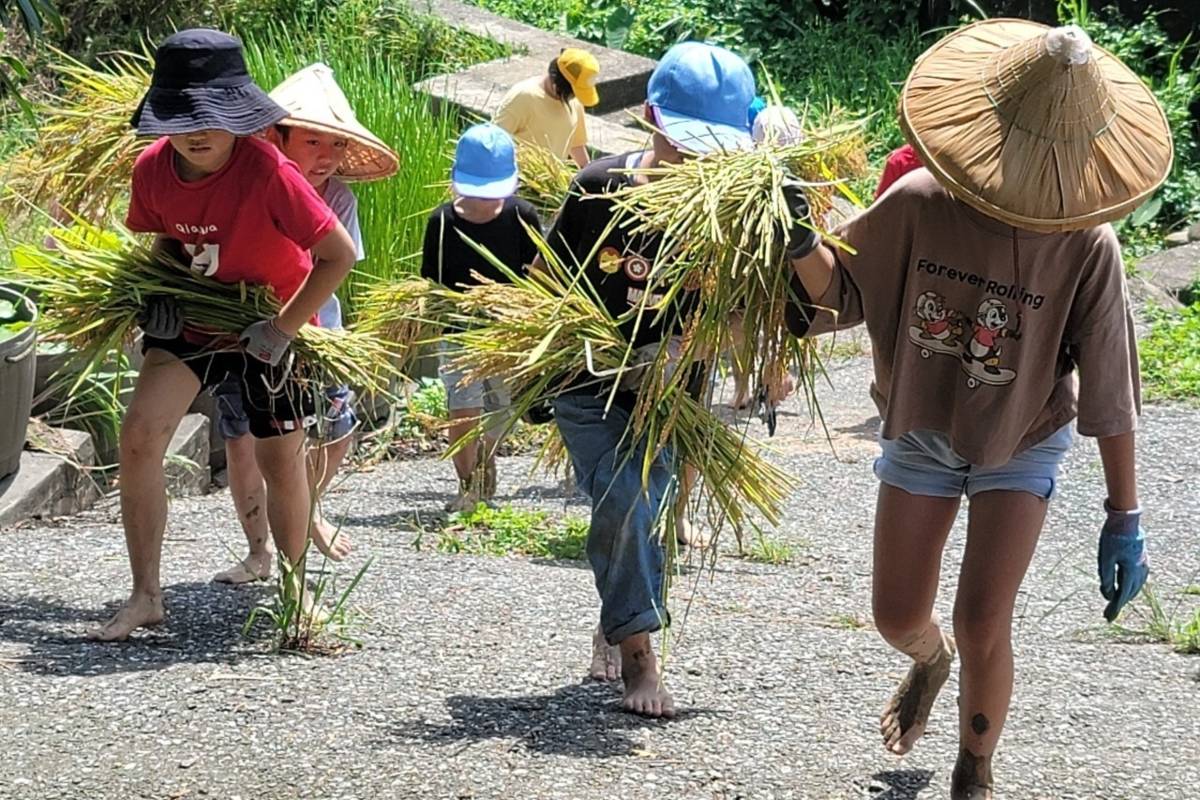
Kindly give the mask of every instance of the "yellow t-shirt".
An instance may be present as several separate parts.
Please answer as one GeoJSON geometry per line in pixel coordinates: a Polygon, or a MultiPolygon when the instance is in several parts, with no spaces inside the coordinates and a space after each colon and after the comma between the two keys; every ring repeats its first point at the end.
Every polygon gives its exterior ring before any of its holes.
{"type": "Polygon", "coordinates": [[[541,77],[533,77],[515,84],[504,97],[493,121],[507,131],[519,142],[530,142],[540,145],[565,158],[574,147],[585,146],[587,141],[584,107],[574,96],[566,103],[547,94],[543,88],[541,77]]]}

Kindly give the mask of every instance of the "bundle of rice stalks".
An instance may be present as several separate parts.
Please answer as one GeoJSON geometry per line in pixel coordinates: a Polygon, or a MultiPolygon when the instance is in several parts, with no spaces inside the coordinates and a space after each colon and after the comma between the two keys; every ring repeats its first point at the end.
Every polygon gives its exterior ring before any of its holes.
{"type": "Polygon", "coordinates": [[[398,355],[397,370],[404,374],[410,374],[420,354],[420,346],[436,339],[444,328],[448,311],[444,298],[435,292],[439,285],[421,277],[405,276],[393,282],[378,282],[370,285],[356,302],[356,321],[353,327],[360,334],[378,338],[389,343],[398,355]]]}
{"type": "MultiPolygon", "coordinates": [[[[73,229],[56,231],[56,248],[44,249],[27,246],[14,251],[13,280],[37,292],[44,316],[39,324],[49,339],[64,341],[77,352],[81,383],[133,338],[139,312],[148,296],[165,295],[174,297],[181,305],[183,316],[192,325],[231,334],[230,346],[236,348],[236,335],[252,322],[275,316],[281,304],[266,287],[221,283],[196,273],[166,255],[152,252],[128,232],[110,233],[81,224],[73,229]]],[[[317,387],[344,384],[386,397],[395,372],[393,348],[384,339],[351,331],[324,329],[306,324],[291,347],[297,359],[293,371],[317,387]]]]}
{"type": "MultiPolygon", "coordinates": [[[[446,336],[465,348],[455,365],[466,371],[468,380],[504,378],[512,390],[514,416],[521,416],[534,404],[556,396],[568,386],[608,386],[626,370],[637,368],[631,364],[632,348],[621,327],[627,318],[610,316],[583,274],[565,267],[540,237],[533,233],[546,267],[527,276],[514,274],[480,248],[509,279],[509,283],[486,283],[462,292],[438,290],[454,308],[449,319],[463,330],[446,336]]],[[[656,458],[665,451],[674,459],[677,468],[684,463],[698,470],[707,499],[739,533],[749,523],[748,508],[757,509],[771,524],[779,522],[781,504],[795,485],[790,477],[764,460],[755,446],[712,414],[690,390],[682,369],[671,370],[663,355],[670,349],[664,344],[654,364],[641,375],[638,405],[644,410],[631,416],[630,441],[647,443],[640,468],[645,482],[656,458]]]]}
{"type": "Polygon", "coordinates": [[[758,389],[775,383],[787,370],[798,372],[813,414],[820,414],[811,389],[820,365],[813,342],[795,340],[786,329],[784,317],[792,271],[784,253],[793,221],[784,190],[786,184],[802,186],[813,211],[805,225],[821,233],[820,222],[846,178],[858,173],[864,164],[861,123],[842,123],[823,130],[809,131],[801,142],[786,145],[762,144],[752,150],[716,153],[650,169],[632,170],[645,179],[612,194],[621,225],[635,235],[659,235],[662,239],[660,254],[653,267],[640,313],[652,318],[689,291],[694,291],[695,310],[684,335],[683,366],[707,360],[714,353],[731,346],[728,336],[730,319],[739,315],[746,334],[733,356],[740,365],[750,365],[758,389]],[[665,297],[658,307],[646,305],[655,294],[665,297]]]}
{"type": "Polygon", "coordinates": [[[519,195],[535,206],[543,218],[548,218],[559,210],[567,196],[571,181],[576,173],[574,167],[544,147],[531,143],[521,143],[517,149],[517,162],[520,179],[519,195]]]}
{"type": "Polygon", "coordinates": [[[4,167],[4,204],[11,214],[26,214],[32,207],[44,209],[60,208],[72,215],[98,222],[110,211],[116,198],[127,192],[135,158],[153,139],[139,139],[129,124],[130,114],[150,85],[151,58],[123,51],[104,58],[100,68],[92,68],[56,50],[58,61],[50,66],[63,87],[56,105],[42,105],[38,110],[42,120],[35,143],[9,160],[4,167]]]}

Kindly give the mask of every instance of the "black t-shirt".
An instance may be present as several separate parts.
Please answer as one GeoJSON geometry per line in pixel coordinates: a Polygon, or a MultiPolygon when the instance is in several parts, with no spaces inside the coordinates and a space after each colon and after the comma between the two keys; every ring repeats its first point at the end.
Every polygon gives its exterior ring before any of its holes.
{"type": "MultiPolygon", "coordinates": [[[[659,256],[662,238],[659,234],[631,236],[626,227],[610,224],[618,212],[611,200],[597,196],[613,192],[622,187],[632,185],[632,176],[612,171],[639,167],[642,153],[635,152],[601,158],[590,163],[575,176],[569,194],[547,239],[549,245],[568,269],[583,263],[586,277],[610,314],[620,316],[641,304],[652,265],[659,256]]],[[[687,314],[686,304],[675,300],[675,312],[659,315],[647,308],[639,323],[633,318],[622,324],[622,332],[637,347],[655,343],[672,334],[681,332],[681,317],[687,314]]],[[[612,383],[584,375],[571,392],[605,393],[612,383]]],[[[646,300],[647,306],[654,306],[656,298],[646,300]]],[[[682,293],[679,297],[688,297],[692,293],[682,293]]]]}
{"type": "Polygon", "coordinates": [[[492,220],[481,224],[468,221],[458,215],[452,202],[444,203],[432,213],[427,223],[424,240],[421,273],[422,277],[454,289],[476,285],[478,281],[471,275],[473,271],[491,280],[506,283],[505,276],[469,243],[468,239],[485,248],[512,271],[522,275],[537,254],[536,246],[522,225],[522,221],[540,234],[541,226],[537,212],[528,201],[510,197],[505,202],[500,214],[492,220]]]}
{"type": "MultiPolygon", "coordinates": [[[[618,316],[641,304],[652,265],[659,256],[662,237],[658,234],[631,236],[626,226],[610,225],[617,212],[612,201],[595,195],[603,195],[632,184],[632,176],[612,171],[639,167],[642,152],[636,152],[600,158],[590,163],[575,176],[567,199],[547,239],[548,243],[564,264],[572,268],[577,264],[584,264],[586,276],[611,315],[618,316]]],[[[633,337],[635,348],[658,342],[666,335],[680,332],[681,307],[673,313],[659,315],[647,309],[639,324],[630,319],[621,329],[627,337],[633,337]]],[[[652,307],[656,302],[652,296],[645,302],[652,307]]]]}

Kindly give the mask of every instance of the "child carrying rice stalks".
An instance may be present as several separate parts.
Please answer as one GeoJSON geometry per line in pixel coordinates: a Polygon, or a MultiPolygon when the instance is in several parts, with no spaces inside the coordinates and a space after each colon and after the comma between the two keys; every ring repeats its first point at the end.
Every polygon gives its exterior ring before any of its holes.
{"type": "MultiPolygon", "coordinates": [[[[650,716],[673,716],[675,703],[661,682],[649,634],[670,622],[665,602],[664,555],[657,531],[669,528],[684,462],[699,469],[715,516],[726,515],[735,528],[749,523],[748,507],[775,521],[791,480],[755,457],[742,438],[706,411],[702,399],[721,336],[698,304],[702,293],[672,265],[678,249],[671,234],[655,230],[622,205],[642,187],[653,187],[689,154],[731,150],[749,143],[747,110],[754,94],[750,68],[729,50],[690,42],[669,50],[650,80],[646,121],[656,129],[652,150],[600,159],[581,170],[549,236],[541,264],[530,278],[511,287],[488,285],[467,292],[459,305],[492,321],[458,338],[467,346],[463,362],[471,374],[507,371],[524,401],[552,397],[555,418],[581,487],[593,500],[588,550],[602,604],[593,668],[595,678],[613,678],[618,658],[606,645],[618,647],[627,710],[650,716]]],[[[782,329],[782,300],[772,299],[782,329]]],[[[774,262],[787,281],[781,251],[774,262]]],[[[664,202],[681,204],[679,193],[664,202]]]]}
{"type": "MultiPolygon", "coordinates": [[[[178,288],[187,282],[176,273],[163,282],[167,291],[132,295],[144,303],[141,316],[146,355],[120,435],[121,506],[133,579],[132,595],[111,620],[88,633],[103,641],[124,640],[135,630],[163,619],[159,566],[167,513],[162,462],[172,433],[198,391],[223,380],[230,371],[240,376],[258,461],[267,483],[267,514],[278,549],[294,568],[301,563],[307,542],[310,502],[304,456],[304,427],[315,409],[311,392],[282,362],[299,334],[348,273],[356,259],[353,242],[332,211],[293,165],[274,147],[250,136],[288,116],[286,111],[268,98],[246,72],[240,40],[217,31],[196,29],[170,35],[156,51],[153,84],[132,116],[139,135],[161,136],[140,155],[134,167],[128,228],[158,235],[156,246],[189,261],[190,270],[221,282],[271,286],[283,302],[276,313],[247,324],[211,325],[212,320],[192,318],[178,288]]],[[[338,335],[323,330],[313,340],[338,335]]]]}

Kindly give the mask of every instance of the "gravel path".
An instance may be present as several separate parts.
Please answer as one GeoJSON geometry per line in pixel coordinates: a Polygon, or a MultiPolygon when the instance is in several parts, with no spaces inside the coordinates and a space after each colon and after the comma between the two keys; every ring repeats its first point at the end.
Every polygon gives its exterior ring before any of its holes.
{"type": "MultiPolygon", "coordinates": [[[[81,639],[86,625],[105,616],[127,589],[128,573],[114,503],[69,520],[4,532],[9,556],[0,571],[0,798],[664,798],[720,800],[739,798],[945,798],[955,753],[955,678],[935,709],[928,737],[905,759],[892,758],[879,745],[875,719],[905,667],[869,626],[870,526],[876,485],[871,473],[876,419],[865,393],[870,365],[856,358],[832,370],[833,390],[822,391],[838,458],[798,410],[783,419],[774,459],[806,484],[789,502],[789,522],[771,536],[792,546],[798,557],[787,566],[766,566],[726,555],[711,576],[694,572],[675,598],[692,605],[672,649],[668,680],[685,712],[675,723],[646,722],[617,712],[615,688],[580,683],[599,604],[582,564],[437,554],[426,537],[416,550],[415,519],[432,524],[453,487],[450,465],[430,460],[391,464],[350,477],[331,496],[357,546],[342,576],[375,559],[355,597],[364,615],[362,651],[321,658],[272,655],[264,636],[242,639],[240,625],[266,588],[224,588],[207,582],[243,546],[225,493],[173,503],[164,567],[169,624],[126,645],[99,646],[81,639]]],[[[1119,641],[1104,630],[1094,571],[1094,547],[1104,486],[1094,443],[1076,445],[1017,610],[1018,687],[996,767],[1005,798],[1192,798],[1200,791],[1200,659],[1176,654],[1165,645],[1119,641]]],[[[1141,443],[1142,483],[1159,596],[1178,617],[1200,604],[1181,589],[1200,582],[1199,410],[1156,406],[1147,410],[1141,443]]],[[[584,507],[559,496],[553,479],[528,475],[528,458],[503,462],[501,491],[513,502],[580,514],[584,507]]],[[[939,608],[948,617],[963,539],[961,526],[953,536],[939,608]]]]}

